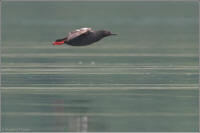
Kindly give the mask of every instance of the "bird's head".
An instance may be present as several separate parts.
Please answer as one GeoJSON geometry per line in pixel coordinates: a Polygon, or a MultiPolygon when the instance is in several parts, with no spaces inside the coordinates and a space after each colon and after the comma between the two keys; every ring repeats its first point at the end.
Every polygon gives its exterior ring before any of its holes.
{"type": "Polygon", "coordinates": [[[104,30],[100,30],[102,31],[98,31],[102,34],[103,37],[114,35],[118,35],[113,33],[109,32],[111,31],[104,30]]]}

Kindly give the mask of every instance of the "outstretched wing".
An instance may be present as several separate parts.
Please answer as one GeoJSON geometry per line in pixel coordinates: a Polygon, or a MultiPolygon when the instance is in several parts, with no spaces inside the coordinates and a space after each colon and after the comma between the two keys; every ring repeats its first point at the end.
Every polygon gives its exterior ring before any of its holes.
{"type": "Polygon", "coordinates": [[[68,41],[75,39],[73,38],[78,38],[79,37],[87,34],[91,32],[93,32],[91,28],[80,28],[82,29],[78,29],[69,33],[68,36],[68,41]]]}

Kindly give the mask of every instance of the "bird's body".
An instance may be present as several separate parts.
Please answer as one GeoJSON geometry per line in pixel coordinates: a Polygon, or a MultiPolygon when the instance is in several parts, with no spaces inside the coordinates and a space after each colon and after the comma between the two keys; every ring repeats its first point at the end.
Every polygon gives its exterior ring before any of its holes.
{"type": "Polygon", "coordinates": [[[89,45],[93,43],[98,41],[107,36],[113,35],[117,35],[116,34],[112,34],[110,31],[102,30],[94,31],[90,28],[83,28],[70,32],[69,32],[68,36],[62,39],[59,39],[52,43],[55,45],[61,45],[65,43],[66,44],[73,46],[84,46],[89,45]]]}

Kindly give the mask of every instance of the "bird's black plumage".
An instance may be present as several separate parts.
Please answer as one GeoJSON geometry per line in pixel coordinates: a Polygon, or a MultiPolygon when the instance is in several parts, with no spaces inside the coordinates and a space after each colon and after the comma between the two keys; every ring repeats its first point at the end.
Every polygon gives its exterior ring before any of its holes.
{"type": "Polygon", "coordinates": [[[61,45],[65,43],[66,44],[73,46],[84,46],[89,45],[98,41],[105,37],[112,35],[116,35],[117,34],[112,34],[110,31],[104,30],[93,31],[91,28],[80,28],[82,29],[78,29],[69,33],[68,36],[62,39],[58,39],[54,42],[52,43],[55,45],[61,45]]]}

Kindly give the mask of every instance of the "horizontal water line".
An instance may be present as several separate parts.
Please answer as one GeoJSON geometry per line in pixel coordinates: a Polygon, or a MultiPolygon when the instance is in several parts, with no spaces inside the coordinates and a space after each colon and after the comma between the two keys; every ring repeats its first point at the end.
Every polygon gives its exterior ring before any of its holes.
{"type": "Polygon", "coordinates": [[[77,65],[66,64],[50,63],[2,63],[1,69],[2,68],[9,68],[7,67],[13,68],[17,67],[21,68],[36,67],[42,68],[40,67],[47,68],[123,68],[140,69],[200,69],[200,68],[197,64],[197,66],[192,65],[194,66],[155,66],[145,65],[141,66],[140,64],[140,66],[138,65],[136,66],[128,64],[126,65],[112,65],[114,64],[110,65],[88,65],[78,64],[78,62],[77,61],[77,65]]]}
{"type": "MultiPolygon", "coordinates": [[[[131,83],[127,84],[118,84],[120,83],[112,84],[97,84],[99,83],[95,84],[91,84],[85,83],[86,84],[83,83],[79,84],[75,83],[77,84],[63,84],[66,85],[147,85],[145,86],[150,85],[157,85],[155,86],[162,85],[175,85],[173,86],[180,85],[185,85],[183,86],[187,85],[188,85],[188,84],[129,84],[131,83]]],[[[198,87],[198,84],[189,84],[189,85],[193,85],[196,86],[197,85],[198,87]]],[[[61,83],[58,84],[63,85],[61,83]]],[[[3,85],[2,87],[4,87],[3,85]]],[[[40,84],[41,84],[41,83],[40,82],[40,84]]]]}
{"type": "Polygon", "coordinates": [[[46,58],[53,57],[66,57],[64,56],[71,57],[69,56],[76,57],[80,57],[84,56],[88,57],[92,56],[91,57],[99,56],[101,57],[114,56],[116,57],[121,56],[133,56],[138,57],[136,56],[149,57],[198,57],[198,54],[157,54],[153,53],[147,54],[142,54],[126,53],[88,53],[76,54],[70,53],[72,54],[66,53],[46,53],[40,54],[42,53],[33,54],[27,53],[29,54],[2,54],[2,57],[11,57],[15,58],[20,57],[26,58],[35,57],[48,57],[46,58]]]}
{"type": "Polygon", "coordinates": [[[26,91],[12,91],[8,92],[4,92],[4,94],[13,94],[17,95],[20,94],[20,95],[22,94],[27,95],[25,94],[30,94],[31,92],[31,95],[55,95],[53,96],[57,95],[61,95],[78,97],[82,95],[90,97],[97,96],[108,96],[112,97],[115,96],[119,97],[124,97],[124,98],[125,99],[129,97],[125,97],[123,96],[136,96],[147,97],[151,96],[156,97],[166,97],[170,98],[171,97],[182,98],[186,99],[184,98],[190,98],[195,99],[193,98],[197,99],[198,97],[198,95],[180,95],[182,96],[178,95],[164,94],[160,94],[144,93],[134,93],[136,92],[130,93],[131,92],[126,93],[120,92],[122,93],[117,92],[119,93],[114,92],[112,93],[103,92],[105,93],[100,92],[86,93],[82,94],[82,93],[78,91],[70,92],[63,92],[63,91],[61,92],[57,91],[51,92],[47,91],[43,92],[33,91],[29,92],[31,91],[24,92],[26,91]]]}
{"type": "Polygon", "coordinates": [[[48,75],[55,74],[62,74],[69,75],[67,74],[76,75],[194,75],[199,74],[198,72],[194,73],[190,73],[186,72],[178,73],[170,72],[172,73],[168,72],[170,73],[158,73],[160,72],[154,73],[156,72],[151,73],[141,72],[133,73],[129,72],[125,73],[113,72],[114,73],[107,72],[109,73],[101,72],[97,73],[85,72],[86,73],[82,72],[78,72],[76,73],[67,71],[68,72],[64,73],[65,71],[60,71],[60,73],[55,71],[38,71],[40,72],[34,71],[36,72],[32,71],[26,71],[28,72],[20,71],[22,72],[18,71],[14,71],[16,72],[10,71],[3,71],[5,70],[2,71],[4,75],[21,74],[50,74],[48,75]]]}
{"type": "Polygon", "coordinates": [[[127,49],[131,48],[144,49],[180,49],[186,49],[186,48],[190,49],[194,49],[198,48],[198,45],[191,47],[191,45],[186,44],[182,44],[181,47],[177,47],[177,45],[168,45],[160,47],[150,47],[155,45],[140,45],[144,43],[138,44],[132,44],[116,43],[114,44],[115,46],[107,44],[108,45],[104,45],[98,46],[101,44],[97,45],[97,44],[92,46],[78,47],[70,46],[66,45],[58,46],[60,47],[54,46],[53,47],[52,42],[43,42],[45,43],[39,42],[40,45],[35,45],[38,43],[23,43],[25,42],[18,43],[14,42],[10,42],[8,43],[3,43],[2,45],[2,49],[76,49],[78,48],[79,50],[98,49],[98,50],[103,49],[127,49]],[[18,45],[19,44],[21,45],[18,45]]]}
{"type": "Polygon", "coordinates": [[[147,116],[172,116],[170,117],[179,116],[179,117],[186,116],[198,116],[198,112],[196,113],[185,113],[179,112],[175,113],[171,112],[151,112],[153,113],[147,112],[142,112],[144,113],[140,112],[141,113],[136,112],[132,112],[128,113],[128,112],[117,113],[113,112],[109,113],[63,113],[61,112],[57,113],[51,112],[53,113],[47,112],[2,112],[2,115],[5,116],[5,115],[8,116],[105,116],[110,117],[108,116],[112,117],[112,116],[116,117],[133,116],[144,116],[142,117],[147,116]]]}
{"type": "MultiPolygon", "coordinates": [[[[68,87],[70,86],[62,87],[57,86],[43,87],[29,87],[31,86],[23,87],[3,87],[1,88],[2,92],[4,90],[56,90],[54,89],[59,90],[109,90],[142,90],[140,89],[147,90],[180,90],[184,90],[182,89],[189,90],[193,89],[197,90],[199,86],[197,85],[199,84],[130,84],[134,86],[118,86],[121,85],[127,85],[125,84],[108,84],[114,86],[105,86],[101,87],[97,86],[92,87],[90,86],[84,87],[86,86],[78,87],[68,87]]],[[[76,84],[67,84],[70,85],[78,85],[76,84]]],[[[103,85],[109,85],[107,84],[100,84],[103,85]]],[[[82,84],[77,84],[80,85],[82,84]]],[[[88,85],[90,85],[89,83],[88,85]]]]}

